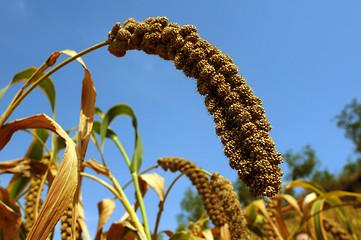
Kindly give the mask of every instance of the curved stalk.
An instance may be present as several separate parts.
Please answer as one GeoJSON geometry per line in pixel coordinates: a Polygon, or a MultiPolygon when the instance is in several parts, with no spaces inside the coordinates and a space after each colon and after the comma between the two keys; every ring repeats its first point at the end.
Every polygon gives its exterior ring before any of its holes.
{"type": "Polygon", "coordinates": [[[148,239],[151,240],[151,236],[149,226],[144,203],[142,194],[141,192],[139,183],[138,179],[138,175],[135,171],[133,174],[132,172],[133,181],[134,179],[134,184],[136,189],[136,193],[140,208],[141,208],[141,211],[144,223],[145,232],[147,236],[148,239]]]}
{"type": "Polygon", "coordinates": [[[167,190],[166,194],[165,195],[163,201],[160,201],[159,206],[159,210],[158,210],[156,222],[155,227],[153,234],[153,240],[157,239],[156,238],[157,233],[159,224],[160,222],[161,215],[164,209],[164,204],[167,197],[171,189],[180,177],[182,177],[185,173],[186,172],[179,174],[173,181],[167,190]]]}
{"type": "Polygon", "coordinates": [[[92,175],[82,172],[81,175],[89,178],[94,180],[98,182],[110,190],[121,202],[130,216],[135,226],[139,233],[140,234],[145,236],[144,229],[142,225],[139,220],[139,219],[123,191],[115,179],[112,175],[108,176],[114,186],[114,188],[107,183],[103,180],[92,175]]]}
{"type": "MultiPolygon", "coordinates": [[[[45,79],[64,66],[78,58],[84,55],[101,47],[105,46],[109,44],[109,40],[102,42],[82,51],[74,56],[67,59],[53,68],[37,80],[23,93],[22,94],[23,88],[22,88],[14,98],[0,118],[0,126],[2,126],[10,116],[12,113],[25,97],[39,84],[45,79]]],[[[29,80],[33,81],[34,77],[39,75],[40,71],[37,71],[29,80]]],[[[24,85],[27,86],[27,83],[24,85]]]]}
{"type": "Polygon", "coordinates": [[[176,178],[173,181],[167,190],[167,191],[164,197],[164,200],[159,202],[159,208],[156,221],[155,228],[153,234],[153,240],[157,239],[156,238],[157,233],[160,220],[162,212],[163,212],[164,206],[165,201],[171,189],[174,185],[179,179],[181,177],[189,172],[194,171],[199,171],[203,172],[208,175],[211,176],[211,174],[203,169],[199,168],[194,168],[183,172],[176,178]]]}

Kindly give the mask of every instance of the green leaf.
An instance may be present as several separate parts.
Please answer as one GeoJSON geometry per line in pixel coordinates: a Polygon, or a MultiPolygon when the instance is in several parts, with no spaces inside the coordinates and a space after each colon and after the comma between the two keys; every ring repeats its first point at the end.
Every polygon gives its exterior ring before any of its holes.
{"type": "Polygon", "coordinates": [[[168,240],[202,240],[204,239],[182,232],[178,233],[176,233],[168,240]]]}
{"type": "MultiPolygon", "coordinates": [[[[340,198],[339,198],[336,193],[335,195],[327,196],[325,196],[325,200],[332,205],[336,207],[335,209],[338,214],[341,218],[344,223],[346,224],[348,232],[349,232],[352,237],[356,236],[356,233],[354,232],[352,227],[350,223],[347,218],[342,206],[341,205],[343,204],[340,198]]],[[[342,191],[334,191],[337,192],[344,192],[342,191]]],[[[330,192],[327,194],[331,193],[333,192],[330,192]]],[[[353,238],[356,239],[358,238],[353,238]]]]}
{"type": "MultiPolygon", "coordinates": [[[[99,134],[100,136],[100,129],[101,123],[98,121],[94,121],[93,124],[93,130],[92,128],[93,133],[99,134]]],[[[116,133],[108,127],[107,131],[106,132],[106,137],[112,139],[115,137],[117,137],[116,133]]]]}
{"type": "Polygon", "coordinates": [[[305,189],[306,190],[317,193],[317,194],[321,195],[325,193],[325,191],[321,186],[314,182],[306,180],[296,180],[292,181],[286,186],[284,190],[286,191],[287,190],[296,187],[301,187],[305,189]]]}
{"type": "MultiPolygon", "coordinates": [[[[15,174],[8,185],[7,188],[11,197],[15,200],[19,198],[21,193],[27,185],[29,180],[29,178],[25,177],[20,176],[22,175],[15,174]]],[[[24,158],[26,158],[34,160],[41,160],[43,156],[43,145],[35,136],[24,158]]],[[[42,129],[34,129],[34,134],[38,136],[45,143],[50,134],[48,130],[42,129]]]]}
{"type": "MultiPolygon", "coordinates": [[[[55,112],[55,102],[56,96],[55,87],[52,80],[48,77],[41,82],[38,86],[46,95],[49,100],[53,113],[55,112]]],[[[36,72],[38,68],[34,67],[31,67],[21,71],[14,76],[9,85],[11,85],[21,81],[26,81],[36,72]]],[[[46,74],[42,73],[39,77],[39,78],[46,74]]],[[[0,101],[1,99],[1,92],[0,94],[0,101]]],[[[4,89],[0,90],[3,91],[4,89]]]]}
{"type": "Polygon", "coordinates": [[[105,137],[106,137],[107,131],[110,124],[115,117],[119,116],[124,115],[128,116],[132,118],[132,124],[135,130],[135,147],[130,168],[131,172],[138,172],[140,168],[142,162],[143,148],[139,133],[138,134],[137,125],[137,120],[135,115],[131,107],[125,104],[118,104],[109,109],[105,114],[102,122],[100,128],[100,141],[101,149],[103,149],[105,137]]]}
{"type": "Polygon", "coordinates": [[[320,198],[315,201],[312,207],[311,214],[312,215],[314,215],[313,220],[314,225],[317,238],[316,239],[320,240],[327,239],[326,232],[325,233],[324,225],[322,219],[322,212],[325,198],[320,198]]]}
{"type": "Polygon", "coordinates": [[[245,212],[248,219],[253,223],[256,219],[259,214],[258,213],[259,208],[258,208],[256,204],[253,203],[256,201],[251,202],[248,206],[247,204],[246,210],[245,212]]]}
{"type": "Polygon", "coordinates": [[[98,115],[102,120],[104,116],[104,115],[101,109],[100,108],[95,106],[94,114],[98,115]]]}

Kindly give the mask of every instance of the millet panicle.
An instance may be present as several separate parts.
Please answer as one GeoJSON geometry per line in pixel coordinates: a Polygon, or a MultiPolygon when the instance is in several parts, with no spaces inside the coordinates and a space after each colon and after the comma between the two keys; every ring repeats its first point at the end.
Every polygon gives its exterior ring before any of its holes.
{"type": "Polygon", "coordinates": [[[132,18],[125,21],[122,28],[120,23],[115,24],[109,34],[109,44],[108,51],[118,57],[124,56],[127,50],[141,50],[149,54],[155,54],[166,60],[173,60],[176,68],[183,71],[186,76],[197,79],[197,91],[205,97],[205,104],[209,113],[213,115],[216,126],[216,134],[221,137],[221,141],[224,146],[224,153],[229,159],[230,166],[238,171],[239,178],[249,187],[251,196],[262,195],[270,197],[276,194],[281,189],[281,169],[278,165],[282,162],[282,155],[276,151],[274,142],[269,134],[271,126],[266,117],[262,102],[258,97],[254,96],[251,88],[247,84],[245,79],[238,74],[238,69],[231,57],[222,53],[219,49],[213,46],[207,41],[200,38],[195,27],[191,25],[185,25],[181,27],[175,23],[168,23],[168,19],[164,17],[149,18],[139,23],[132,18]]]}

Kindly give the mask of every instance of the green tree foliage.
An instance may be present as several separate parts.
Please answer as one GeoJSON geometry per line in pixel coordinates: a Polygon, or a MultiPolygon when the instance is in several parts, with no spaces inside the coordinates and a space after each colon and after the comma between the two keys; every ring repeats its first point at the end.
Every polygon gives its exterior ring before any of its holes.
{"type": "MultiPolygon", "coordinates": [[[[181,202],[182,213],[178,214],[177,217],[178,224],[177,228],[177,232],[179,230],[185,229],[188,225],[189,222],[195,222],[200,219],[202,215],[205,211],[200,195],[195,191],[193,191],[192,187],[188,187],[185,192],[181,202]]],[[[204,227],[207,227],[207,223],[205,223],[204,227]]]]}
{"type": "Polygon", "coordinates": [[[337,126],[344,129],[345,131],[345,137],[351,139],[355,145],[355,150],[357,153],[361,153],[361,104],[359,103],[358,102],[356,98],[354,98],[351,103],[346,105],[339,115],[338,114],[335,118],[337,121],[337,126]]]}
{"type": "Polygon", "coordinates": [[[335,176],[326,169],[322,171],[316,170],[313,174],[311,180],[312,181],[317,183],[323,187],[326,187],[330,185],[333,185],[335,181],[335,176]]]}
{"type": "Polygon", "coordinates": [[[287,181],[288,180],[293,180],[310,177],[313,172],[315,167],[319,162],[319,161],[316,157],[316,155],[315,150],[310,147],[310,145],[306,145],[306,146],[302,148],[301,152],[297,153],[294,153],[290,150],[283,154],[284,161],[285,161],[289,168],[289,172],[286,176],[287,181]]]}
{"type": "Polygon", "coordinates": [[[241,181],[238,178],[234,183],[234,188],[238,194],[238,198],[243,207],[247,206],[248,204],[254,200],[262,198],[261,196],[260,196],[256,198],[252,198],[249,193],[248,187],[241,181]]]}

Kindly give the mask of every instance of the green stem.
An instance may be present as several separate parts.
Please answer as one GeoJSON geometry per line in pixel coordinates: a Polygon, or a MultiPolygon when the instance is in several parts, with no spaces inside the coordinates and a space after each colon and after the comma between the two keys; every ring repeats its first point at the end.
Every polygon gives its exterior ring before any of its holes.
{"type": "Polygon", "coordinates": [[[136,193],[140,208],[141,208],[142,217],[143,217],[145,231],[147,238],[147,239],[151,240],[151,236],[149,228],[147,216],[142,194],[141,192],[139,183],[138,179],[138,175],[135,171],[133,174],[132,172],[133,181],[134,179],[134,184],[136,189],[136,193]]]}
{"type": "MultiPolygon", "coordinates": [[[[102,42],[82,51],[82,52],[79,53],[67,59],[53,68],[48,72],[38,79],[23,93],[19,91],[19,92],[15,97],[11,103],[0,118],[0,126],[2,126],[10,116],[12,113],[25,97],[36,87],[45,79],[64,66],[78,58],[84,55],[101,47],[105,46],[109,44],[108,40],[103,42],[102,42]]],[[[32,75],[34,76],[38,72],[37,70],[37,72],[32,75]]],[[[30,78],[33,79],[34,77],[30,78]]]]}
{"type": "MultiPolygon", "coordinates": [[[[148,172],[153,169],[157,168],[159,165],[155,165],[141,172],[139,175],[141,175],[147,172],[148,172]]],[[[133,180],[129,180],[123,187],[124,190],[132,181],[133,183],[133,180]]]]}
{"type": "Polygon", "coordinates": [[[131,163],[129,158],[127,154],[124,149],[119,140],[115,135],[112,139],[118,148],[121,152],[128,166],[129,168],[131,164],[131,163]]]}
{"type": "MultiPolygon", "coordinates": [[[[151,236],[149,228],[147,216],[142,194],[140,188],[139,182],[138,180],[138,176],[137,172],[132,172],[134,173],[131,173],[133,180],[136,192],[137,197],[141,211],[144,223],[145,232],[148,239],[151,240],[151,236]]],[[[129,169],[130,169],[131,163],[129,158],[119,140],[117,137],[112,137],[113,140],[121,152],[127,164],[129,169]]]]}
{"type": "Polygon", "coordinates": [[[139,233],[140,234],[145,236],[144,229],[137,216],[133,208],[129,202],[127,198],[122,189],[114,177],[111,175],[108,176],[114,186],[114,188],[104,181],[92,175],[82,172],[81,175],[89,178],[94,180],[98,182],[110,190],[121,202],[130,216],[133,222],[139,233]]]}
{"type": "MultiPolygon", "coordinates": [[[[127,210],[138,230],[138,231],[142,230],[139,233],[144,235],[144,237],[145,237],[150,240],[151,238],[148,237],[149,228],[149,226],[147,230],[146,223],[146,218],[144,221],[144,228],[141,224],[134,210],[130,204],[126,196],[121,187],[113,176],[110,175],[109,177],[113,184],[115,188],[119,193],[122,198],[126,200],[123,204],[126,208],[127,210]],[[145,228],[145,234],[144,233],[144,229],[145,228]]],[[[150,233],[149,234],[150,236],[150,233]]]]}
{"type": "Polygon", "coordinates": [[[160,221],[161,215],[164,209],[164,204],[167,197],[171,189],[180,177],[181,177],[187,172],[183,172],[185,173],[182,173],[173,180],[173,181],[167,190],[166,195],[165,193],[164,199],[160,201],[159,206],[159,210],[158,210],[156,222],[155,227],[153,234],[153,240],[154,240],[158,239],[156,238],[158,230],[158,228],[160,221]]]}

